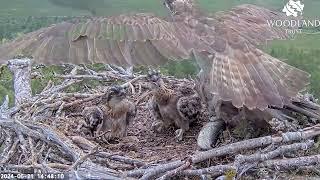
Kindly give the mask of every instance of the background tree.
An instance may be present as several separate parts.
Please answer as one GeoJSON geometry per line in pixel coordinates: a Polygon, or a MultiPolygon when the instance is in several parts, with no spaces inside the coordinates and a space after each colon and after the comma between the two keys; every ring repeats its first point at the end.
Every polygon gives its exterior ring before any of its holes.
{"type": "MultiPolygon", "coordinates": [[[[97,14],[97,9],[106,5],[104,0],[50,0],[48,1],[57,6],[65,7],[69,7],[80,10],[85,10],[90,12],[92,14],[90,15],[96,16],[97,14]]],[[[111,3],[107,5],[111,5],[111,3]]]]}

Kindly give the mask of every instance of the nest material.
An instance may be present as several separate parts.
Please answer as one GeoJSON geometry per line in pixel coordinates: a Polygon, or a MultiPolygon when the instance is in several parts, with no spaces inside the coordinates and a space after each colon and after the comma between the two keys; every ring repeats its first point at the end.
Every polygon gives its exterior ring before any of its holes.
{"type": "MultiPolygon", "coordinates": [[[[1,147],[0,166],[6,167],[6,171],[11,173],[60,172],[71,177],[117,179],[127,177],[146,179],[167,179],[175,177],[213,177],[224,176],[228,178],[239,177],[249,174],[253,177],[264,177],[258,173],[262,170],[289,170],[314,171],[320,162],[319,150],[316,150],[313,139],[320,134],[320,127],[317,120],[298,126],[302,129],[296,132],[285,132],[275,133],[271,136],[267,136],[250,139],[245,136],[236,136],[236,131],[225,131],[223,138],[216,148],[204,152],[197,151],[197,136],[201,128],[206,122],[194,122],[182,141],[178,143],[174,139],[174,126],[161,133],[156,133],[151,130],[152,118],[147,108],[147,102],[150,97],[148,86],[144,79],[144,75],[133,77],[124,75],[114,70],[92,74],[92,70],[86,75],[78,75],[74,69],[70,75],[58,75],[66,81],[56,86],[49,84],[42,93],[34,97],[30,101],[6,111],[10,115],[0,118],[0,141],[1,147]],[[88,92],[64,93],[64,89],[82,80],[89,78],[110,81],[115,79],[125,81],[122,85],[131,92],[129,98],[136,102],[138,106],[138,113],[134,122],[130,125],[127,137],[111,142],[103,142],[98,138],[87,138],[88,134],[77,131],[77,127],[83,120],[81,113],[83,107],[87,107],[98,103],[105,92],[93,89],[88,92]]],[[[312,107],[314,111],[307,113],[294,113],[299,117],[312,119],[320,106],[312,102],[306,104],[305,97],[295,101],[295,107],[301,108],[305,111],[307,106],[312,107]]],[[[194,82],[190,80],[164,77],[168,87],[173,89],[188,85],[193,86],[194,82]]],[[[287,123],[293,124],[296,122],[292,121],[287,123]]]]}

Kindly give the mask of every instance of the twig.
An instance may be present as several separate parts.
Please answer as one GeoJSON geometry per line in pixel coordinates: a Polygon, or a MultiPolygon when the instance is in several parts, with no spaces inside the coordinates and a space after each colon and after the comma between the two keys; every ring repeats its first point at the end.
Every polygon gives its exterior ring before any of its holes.
{"type": "Polygon", "coordinates": [[[316,118],[318,120],[320,120],[320,115],[318,115],[310,111],[308,111],[297,106],[293,104],[291,104],[287,105],[287,106],[295,111],[305,115],[309,117],[316,118]]]}
{"type": "Polygon", "coordinates": [[[62,113],[63,108],[64,109],[65,102],[62,102],[59,108],[56,113],[56,117],[59,117],[62,113]]]}
{"type": "Polygon", "coordinates": [[[188,160],[186,163],[179,167],[173,170],[169,171],[165,174],[159,178],[157,179],[160,180],[164,180],[169,179],[175,176],[180,174],[183,170],[188,168],[191,164],[188,160]]]}
{"type": "Polygon", "coordinates": [[[315,165],[317,166],[312,165],[310,166],[303,166],[299,168],[299,170],[312,172],[319,176],[320,176],[320,165],[315,165]]]}
{"type": "Polygon", "coordinates": [[[137,81],[141,79],[143,79],[147,77],[146,75],[142,75],[137,77],[136,77],[133,79],[121,85],[121,86],[125,88],[129,86],[131,85],[129,84],[132,84],[137,81]]]}
{"type": "Polygon", "coordinates": [[[37,163],[37,157],[35,152],[34,145],[33,141],[31,137],[28,137],[28,140],[31,151],[31,159],[32,165],[38,164],[37,163]]]}
{"type": "Polygon", "coordinates": [[[17,131],[19,132],[16,132],[18,136],[18,138],[20,142],[21,146],[20,144],[22,150],[25,155],[27,155],[27,147],[26,149],[27,145],[26,141],[21,132],[17,131]]]}
{"type": "Polygon", "coordinates": [[[141,180],[146,180],[155,176],[174,169],[179,167],[183,165],[185,162],[179,160],[177,161],[172,162],[165,164],[157,165],[157,166],[146,169],[139,169],[127,172],[125,175],[129,177],[135,177],[143,175],[141,178],[141,180]]]}
{"type": "Polygon", "coordinates": [[[87,102],[88,102],[101,97],[103,96],[102,92],[101,94],[96,94],[90,97],[83,99],[79,100],[69,103],[65,104],[63,108],[65,109],[70,107],[73,106],[87,102]]]}
{"type": "Polygon", "coordinates": [[[66,140],[69,139],[62,135],[58,136],[50,127],[43,125],[36,125],[29,123],[28,122],[28,127],[17,120],[12,120],[0,119],[0,126],[15,129],[13,130],[19,131],[24,134],[28,136],[30,136],[34,138],[40,139],[50,144],[57,145],[61,147],[65,153],[70,155],[74,160],[77,160],[79,156],[79,153],[74,150],[71,146],[70,140],[66,140]],[[28,128],[31,127],[32,129],[28,128]]]}
{"type": "Polygon", "coordinates": [[[3,159],[4,161],[8,155],[9,152],[15,141],[15,139],[13,133],[9,131],[5,131],[6,135],[6,139],[7,138],[5,141],[4,148],[2,151],[1,156],[0,156],[2,160],[0,161],[0,165],[3,159]]]}
{"type": "Polygon", "coordinates": [[[94,143],[83,137],[79,136],[71,136],[70,138],[73,142],[74,143],[80,147],[81,148],[87,151],[89,150],[89,151],[95,147],[96,145],[97,147],[96,143],[94,143]]]}
{"type": "Polygon", "coordinates": [[[200,176],[206,174],[210,174],[215,177],[223,174],[227,171],[229,170],[236,171],[237,169],[237,168],[231,165],[216,165],[218,166],[214,166],[207,168],[192,170],[185,170],[181,172],[182,175],[191,176],[200,176]]]}
{"type": "Polygon", "coordinates": [[[95,137],[86,137],[86,139],[90,140],[94,140],[98,139],[102,137],[108,133],[112,131],[110,130],[108,130],[95,137]]]}
{"type": "Polygon", "coordinates": [[[8,162],[12,157],[17,150],[17,146],[19,142],[18,140],[15,140],[13,144],[7,154],[2,160],[1,158],[0,164],[4,164],[8,162]]]}
{"type": "Polygon", "coordinates": [[[47,152],[43,161],[44,162],[46,162],[51,152],[51,147],[50,147],[47,152]]]}
{"type": "Polygon", "coordinates": [[[137,100],[135,104],[138,105],[141,101],[152,93],[153,92],[150,91],[146,92],[140,96],[138,100],[137,100]]]}
{"type": "Polygon", "coordinates": [[[97,152],[98,154],[98,146],[97,146],[93,148],[90,152],[86,154],[82,157],[77,160],[70,168],[70,170],[74,170],[82,163],[92,155],[96,154],[97,152]]]}
{"type": "Polygon", "coordinates": [[[110,78],[104,75],[100,75],[100,74],[98,75],[56,75],[55,77],[59,78],[70,79],[81,79],[81,80],[83,79],[98,80],[110,81],[110,78]]]}

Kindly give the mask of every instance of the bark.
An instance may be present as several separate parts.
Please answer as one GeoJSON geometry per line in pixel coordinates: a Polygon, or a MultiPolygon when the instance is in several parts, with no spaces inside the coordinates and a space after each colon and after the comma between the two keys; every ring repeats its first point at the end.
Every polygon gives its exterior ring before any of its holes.
{"type": "Polygon", "coordinates": [[[32,98],[31,97],[32,93],[31,88],[31,60],[29,59],[15,59],[8,61],[8,66],[13,75],[13,79],[15,96],[15,105],[18,106],[32,98]]]}
{"type": "Polygon", "coordinates": [[[4,100],[4,101],[0,107],[0,118],[8,118],[9,116],[9,111],[8,113],[9,105],[9,99],[8,95],[7,95],[4,100]]]}
{"type": "Polygon", "coordinates": [[[230,155],[235,154],[241,151],[248,150],[261,147],[265,147],[272,144],[289,143],[287,142],[301,141],[309,139],[314,137],[320,135],[320,131],[319,130],[320,124],[317,125],[309,128],[308,128],[301,132],[292,132],[282,133],[281,135],[277,136],[268,136],[257,138],[247,140],[234,143],[226,145],[221,147],[215,148],[210,150],[197,153],[192,157],[192,161],[193,163],[197,163],[216,157],[230,155]]]}

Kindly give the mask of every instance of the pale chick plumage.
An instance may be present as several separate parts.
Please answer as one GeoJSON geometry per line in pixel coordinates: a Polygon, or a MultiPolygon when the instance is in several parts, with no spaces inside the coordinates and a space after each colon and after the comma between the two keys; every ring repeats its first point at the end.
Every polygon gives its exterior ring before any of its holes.
{"type": "Polygon", "coordinates": [[[182,87],[176,90],[171,89],[167,88],[160,75],[159,72],[154,71],[150,71],[147,77],[151,85],[153,95],[149,103],[149,108],[155,120],[152,125],[153,129],[159,132],[168,127],[175,124],[179,129],[175,131],[177,141],[181,141],[183,139],[183,135],[190,127],[190,123],[198,120],[202,118],[202,108],[201,99],[193,89],[189,87],[182,87]]]}

